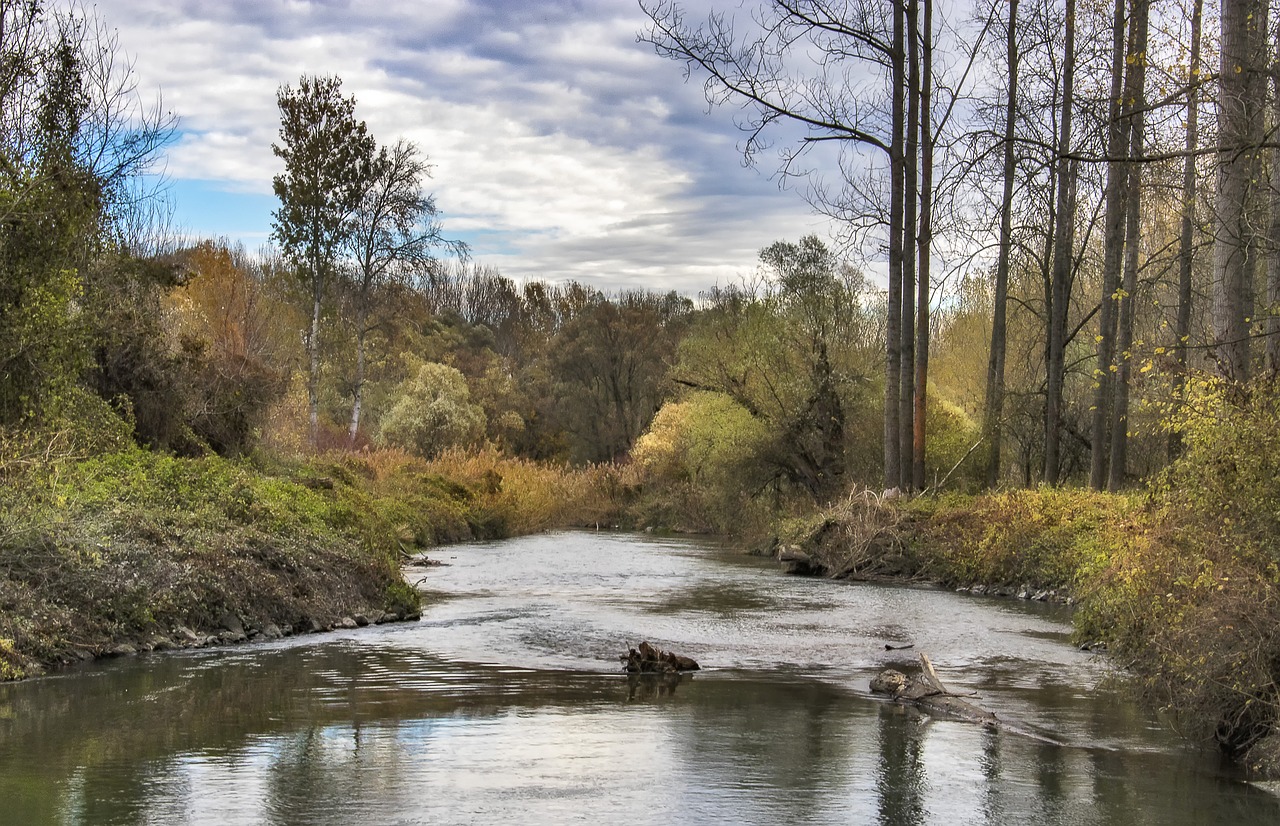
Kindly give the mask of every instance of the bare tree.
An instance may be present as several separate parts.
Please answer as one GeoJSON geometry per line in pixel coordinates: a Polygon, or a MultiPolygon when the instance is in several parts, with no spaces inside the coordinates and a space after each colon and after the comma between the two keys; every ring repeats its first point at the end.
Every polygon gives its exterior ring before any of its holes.
{"type": "Polygon", "coordinates": [[[352,383],[352,410],[348,433],[349,444],[354,445],[360,426],[365,381],[367,337],[381,321],[377,309],[386,287],[393,282],[406,282],[411,273],[429,266],[435,251],[442,247],[462,257],[467,253],[465,244],[444,239],[434,196],[423,194],[421,181],[430,175],[430,167],[416,145],[401,139],[391,147],[380,150],[351,217],[343,246],[350,260],[349,275],[342,285],[350,304],[356,352],[355,374],[352,383]]]}
{"type": "Polygon", "coordinates": [[[1010,260],[1013,244],[1012,232],[1013,202],[1016,171],[1015,145],[1018,95],[1017,91],[1020,51],[1018,44],[1018,0],[1010,0],[1006,33],[1006,54],[1007,84],[1002,157],[1002,196],[1000,204],[1000,225],[993,302],[992,327],[985,398],[983,430],[989,452],[984,481],[988,487],[996,486],[1000,476],[1007,342],[1007,316],[1010,260]]]}
{"type": "MultiPolygon", "coordinates": [[[[1186,154],[1183,163],[1182,198],[1178,258],[1179,272],[1177,310],[1174,331],[1174,351],[1180,368],[1176,379],[1179,398],[1185,394],[1188,364],[1188,344],[1191,333],[1191,325],[1195,227],[1198,184],[1195,153],[1199,148],[1199,116],[1202,55],[1202,28],[1204,0],[1193,0],[1191,27],[1184,143],[1186,154]]],[[[1180,453],[1180,437],[1175,430],[1170,437],[1170,455],[1180,453]]]]}
{"type": "Polygon", "coordinates": [[[1057,485],[1060,477],[1060,463],[1063,387],[1065,376],[1065,348],[1068,334],[1067,325],[1073,281],[1077,170],[1079,163],[1071,159],[1074,106],[1074,80],[1076,65],[1076,0],[1066,0],[1065,34],[1058,142],[1057,183],[1051,278],[1047,295],[1048,333],[1046,347],[1047,357],[1044,482],[1057,485]]]}
{"type": "Polygon", "coordinates": [[[1215,353],[1220,373],[1230,380],[1243,381],[1249,377],[1251,356],[1250,337],[1254,280],[1260,249],[1257,224],[1261,196],[1259,183],[1264,179],[1261,146],[1264,136],[1267,59],[1268,5],[1267,0],[1221,0],[1221,51],[1218,92],[1218,172],[1214,221],[1214,302],[1213,306],[1215,353]]]}

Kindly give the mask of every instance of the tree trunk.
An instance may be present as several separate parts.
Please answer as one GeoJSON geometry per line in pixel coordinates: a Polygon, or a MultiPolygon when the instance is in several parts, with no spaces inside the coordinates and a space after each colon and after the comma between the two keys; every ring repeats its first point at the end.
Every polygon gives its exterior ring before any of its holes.
{"type": "MultiPolygon", "coordinates": [[[[1267,261],[1267,291],[1268,313],[1266,325],[1266,368],[1273,381],[1280,373],[1280,146],[1271,149],[1269,254],[1267,261]]],[[[1280,53],[1273,66],[1273,99],[1272,128],[1280,128],[1280,53]]]]}
{"type": "Polygon", "coordinates": [[[1263,0],[1221,0],[1221,56],[1218,109],[1219,136],[1214,255],[1214,320],[1215,354],[1220,374],[1239,383],[1249,378],[1251,354],[1250,334],[1253,276],[1256,267],[1257,237],[1250,223],[1256,219],[1262,168],[1260,147],[1266,91],[1263,79],[1266,62],[1267,1],[1263,0]]]}
{"type": "MultiPolygon", "coordinates": [[[[1114,492],[1123,487],[1127,463],[1129,385],[1132,369],[1134,312],[1140,249],[1141,197],[1141,164],[1130,161],[1127,204],[1124,277],[1117,335],[1118,360],[1110,430],[1110,469],[1107,488],[1114,492]]],[[[1145,73],[1148,31],[1149,0],[1133,0],[1130,31],[1129,68],[1125,94],[1126,103],[1131,109],[1129,120],[1129,158],[1142,157],[1144,143],[1145,73]]]]}
{"type": "Polygon", "coordinates": [[[1075,0],[1066,0],[1065,47],[1063,70],[1060,133],[1058,141],[1058,184],[1048,328],[1048,355],[1046,393],[1044,482],[1057,485],[1060,478],[1060,450],[1063,389],[1065,380],[1065,352],[1067,323],[1072,287],[1075,210],[1075,196],[1077,165],[1066,156],[1071,152],[1075,58],[1075,0]]]}
{"type": "Polygon", "coordinates": [[[357,311],[356,326],[356,366],[353,387],[353,396],[352,413],[348,431],[348,447],[354,450],[358,436],[363,404],[363,388],[365,381],[366,347],[367,329],[367,312],[363,309],[357,311]]]}
{"type": "Polygon", "coordinates": [[[1018,0],[1009,0],[1007,39],[1007,61],[1008,83],[1004,137],[1003,184],[999,245],[994,295],[992,327],[984,411],[984,433],[989,449],[985,480],[987,487],[993,487],[999,482],[1001,453],[1005,366],[1007,346],[1007,307],[1010,260],[1012,241],[1012,208],[1016,169],[1014,142],[1016,132],[1018,67],[1017,28],[1018,0]]]}
{"type": "Polygon", "coordinates": [[[1112,373],[1115,368],[1116,302],[1122,266],[1126,193],[1128,167],[1121,159],[1125,149],[1127,132],[1123,114],[1125,60],[1126,54],[1125,21],[1125,0],[1115,0],[1113,10],[1110,118],[1108,126],[1107,152],[1108,156],[1107,179],[1104,196],[1105,212],[1102,283],[1097,344],[1097,362],[1094,372],[1094,398],[1091,413],[1091,462],[1090,487],[1099,491],[1106,485],[1108,446],[1107,430],[1112,396],[1112,373]]]}
{"type": "Polygon", "coordinates": [[[932,224],[933,159],[934,143],[933,128],[931,120],[933,0],[921,0],[924,8],[921,35],[921,68],[919,118],[921,138],[920,167],[920,208],[918,242],[918,268],[917,331],[915,352],[914,433],[912,458],[913,484],[918,491],[926,488],[926,418],[928,379],[930,316],[930,279],[932,224]]]}
{"type": "Polygon", "coordinates": [[[318,402],[320,362],[319,355],[322,300],[322,287],[321,264],[313,261],[312,285],[313,293],[313,309],[310,332],[308,340],[309,370],[308,384],[309,406],[309,444],[314,451],[318,446],[318,402]]]}
{"type": "Polygon", "coordinates": [[[904,124],[904,21],[901,3],[893,2],[893,8],[892,105],[892,132],[890,150],[890,168],[891,186],[889,232],[886,338],[886,367],[884,443],[885,488],[898,488],[901,484],[901,463],[899,401],[901,362],[901,326],[903,243],[903,215],[904,197],[902,180],[904,124]]]}
{"type": "MultiPolygon", "coordinates": [[[[1200,98],[1199,86],[1201,78],[1201,37],[1203,10],[1203,0],[1194,0],[1191,24],[1191,49],[1189,63],[1185,147],[1187,153],[1183,165],[1183,206],[1180,227],[1178,301],[1175,329],[1174,350],[1179,367],[1175,382],[1175,397],[1181,402],[1185,398],[1188,364],[1188,345],[1190,336],[1192,301],[1192,280],[1194,257],[1194,231],[1196,214],[1197,188],[1196,159],[1193,153],[1198,147],[1198,113],[1200,98]]],[[[1170,433],[1169,452],[1171,460],[1181,453],[1181,440],[1177,430],[1170,433]]]]}
{"type": "Polygon", "coordinates": [[[904,157],[904,213],[901,350],[901,381],[899,389],[899,403],[901,476],[900,487],[904,490],[912,490],[912,461],[914,436],[915,320],[916,254],[918,210],[919,104],[920,71],[919,64],[919,27],[918,0],[908,0],[906,4],[907,72],[906,105],[906,141],[904,157]]]}

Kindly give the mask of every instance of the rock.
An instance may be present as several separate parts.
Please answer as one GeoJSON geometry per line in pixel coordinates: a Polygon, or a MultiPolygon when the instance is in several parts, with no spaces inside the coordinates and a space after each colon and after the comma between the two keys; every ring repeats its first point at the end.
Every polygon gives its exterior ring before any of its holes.
{"type": "Polygon", "coordinates": [[[359,627],[355,619],[348,616],[343,616],[337,624],[337,627],[348,630],[359,627]]]}
{"type": "Polygon", "coordinates": [[[173,636],[180,644],[191,645],[197,643],[200,638],[193,630],[185,626],[179,626],[173,628],[173,636]]]}
{"type": "Polygon", "coordinates": [[[780,546],[777,551],[777,558],[780,563],[785,574],[810,574],[816,572],[817,566],[811,556],[796,545],[780,546]]]}
{"type": "Polygon", "coordinates": [[[699,664],[691,658],[658,649],[647,642],[641,642],[638,648],[629,649],[628,654],[619,658],[629,673],[647,673],[651,674],[676,673],[685,671],[700,670],[699,664]]]}
{"type": "Polygon", "coordinates": [[[872,692],[886,694],[896,697],[905,690],[909,680],[905,674],[894,669],[887,669],[882,671],[871,680],[870,687],[872,692]]]}
{"type": "Polygon", "coordinates": [[[377,620],[377,624],[381,624],[399,621],[400,617],[399,615],[393,612],[384,612],[377,620]]]}
{"type": "Polygon", "coordinates": [[[106,656],[126,656],[136,654],[137,650],[135,646],[129,643],[119,643],[106,649],[103,653],[106,656]]]}
{"type": "Polygon", "coordinates": [[[242,631],[238,632],[230,630],[221,631],[215,638],[217,642],[225,644],[233,644],[245,642],[248,636],[242,631]]]}
{"type": "Polygon", "coordinates": [[[217,622],[217,627],[233,634],[245,635],[245,629],[242,622],[238,616],[228,610],[220,616],[217,622]]]}
{"type": "Polygon", "coordinates": [[[417,611],[407,613],[401,618],[405,621],[418,621],[421,617],[421,613],[417,611]]]}
{"type": "Polygon", "coordinates": [[[355,614],[353,618],[357,626],[362,627],[367,627],[370,623],[370,619],[364,614],[355,614]]]}
{"type": "Polygon", "coordinates": [[[303,620],[297,629],[302,633],[317,633],[326,629],[316,618],[312,617],[303,620]]]}

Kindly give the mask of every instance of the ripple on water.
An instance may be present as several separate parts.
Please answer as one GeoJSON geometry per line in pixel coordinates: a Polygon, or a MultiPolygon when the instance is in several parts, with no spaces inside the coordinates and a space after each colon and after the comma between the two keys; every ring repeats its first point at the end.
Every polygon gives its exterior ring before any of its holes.
{"type": "Polygon", "coordinates": [[[135,824],[618,822],[669,826],[670,822],[950,824],[1227,824],[1280,822],[1276,800],[1232,781],[1213,761],[1184,749],[1111,683],[1104,661],[1065,645],[1063,613],[1011,601],[982,600],[928,588],[895,588],[783,577],[767,563],[699,543],[639,536],[568,533],[450,549],[450,566],[421,571],[432,591],[422,621],[284,640],[264,646],[97,664],[76,674],[0,688],[0,823],[135,824]],[[910,665],[921,651],[931,655],[945,681],[997,711],[1008,727],[1001,730],[922,718],[911,710],[868,696],[867,680],[887,663],[910,665]],[[643,639],[697,658],[707,670],[677,680],[629,679],[619,672],[618,654],[643,639]],[[884,651],[885,642],[915,643],[911,651],[884,651]]]}

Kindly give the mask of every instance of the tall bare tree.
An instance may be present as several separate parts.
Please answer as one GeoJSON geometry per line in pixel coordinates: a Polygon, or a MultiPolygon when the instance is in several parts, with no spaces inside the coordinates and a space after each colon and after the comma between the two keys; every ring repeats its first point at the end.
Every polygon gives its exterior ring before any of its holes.
{"type": "Polygon", "coordinates": [[[351,309],[351,318],[356,350],[355,374],[352,380],[352,409],[348,432],[349,444],[354,445],[360,426],[366,370],[366,339],[381,321],[377,309],[390,282],[404,282],[416,271],[430,264],[436,249],[443,247],[456,254],[465,255],[466,245],[444,239],[434,196],[423,193],[423,179],[430,176],[430,167],[416,145],[402,139],[389,148],[380,148],[368,176],[364,177],[365,187],[352,214],[343,247],[350,258],[350,276],[344,285],[351,309]]]}
{"type": "Polygon", "coordinates": [[[933,238],[934,153],[935,138],[932,114],[933,74],[933,0],[923,0],[919,99],[919,119],[921,131],[919,192],[920,210],[917,240],[918,288],[913,431],[912,472],[913,486],[918,490],[926,487],[926,418],[930,343],[931,249],[933,238]]]}
{"type": "Polygon", "coordinates": [[[1006,64],[1007,80],[1002,155],[1002,195],[1000,205],[1000,225],[993,301],[991,339],[985,397],[983,431],[988,449],[985,482],[988,487],[996,486],[1000,476],[1003,413],[1005,389],[1005,366],[1007,350],[1007,317],[1010,258],[1013,244],[1012,233],[1013,204],[1016,170],[1015,146],[1018,96],[1017,91],[1020,51],[1018,43],[1018,0],[1009,0],[1006,34],[1006,64]]]}
{"type": "MultiPolygon", "coordinates": [[[[1191,19],[1190,46],[1187,81],[1187,101],[1186,105],[1181,214],[1178,256],[1178,297],[1174,333],[1174,352],[1180,368],[1176,378],[1179,397],[1184,395],[1189,364],[1188,348],[1191,332],[1192,292],[1193,288],[1194,240],[1198,184],[1196,153],[1199,148],[1199,108],[1201,99],[1202,67],[1202,29],[1204,0],[1193,0],[1191,19]]],[[[1170,453],[1175,456],[1180,450],[1180,436],[1175,430],[1170,436],[1170,453]]]]}
{"type": "Polygon", "coordinates": [[[1061,430],[1067,325],[1074,274],[1074,247],[1076,200],[1077,162],[1072,159],[1072,129],[1074,114],[1074,79],[1076,67],[1076,0],[1066,0],[1065,27],[1065,52],[1063,57],[1059,128],[1057,143],[1055,214],[1052,261],[1049,288],[1047,295],[1048,329],[1046,356],[1047,360],[1044,465],[1043,478],[1047,484],[1058,484],[1060,475],[1061,430]]]}
{"type": "Polygon", "coordinates": [[[1250,331],[1253,303],[1253,286],[1260,250],[1258,223],[1264,167],[1263,133],[1266,103],[1268,4],[1267,0],[1221,0],[1221,51],[1218,91],[1218,169],[1214,219],[1213,294],[1214,343],[1219,372],[1228,379],[1242,382],[1249,377],[1251,360],[1250,331]]]}

